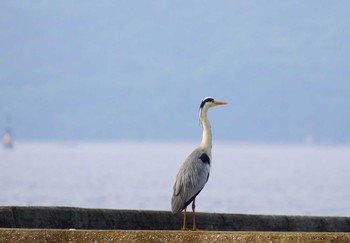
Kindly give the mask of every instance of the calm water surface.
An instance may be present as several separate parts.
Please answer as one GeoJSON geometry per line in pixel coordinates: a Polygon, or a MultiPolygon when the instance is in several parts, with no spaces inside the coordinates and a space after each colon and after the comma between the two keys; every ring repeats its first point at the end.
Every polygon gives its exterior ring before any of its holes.
{"type": "MultiPolygon", "coordinates": [[[[124,209],[170,210],[170,203],[172,192],[172,182],[182,162],[198,144],[187,142],[127,142],[95,143],[18,142],[14,150],[0,149],[0,205],[25,205],[90,207],[124,209]]],[[[210,178],[206,186],[197,198],[197,211],[257,214],[280,214],[350,216],[350,145],[343,146],[247,144],[224,142],[215,142],[213,150],[213,160],[210,178]]]]}

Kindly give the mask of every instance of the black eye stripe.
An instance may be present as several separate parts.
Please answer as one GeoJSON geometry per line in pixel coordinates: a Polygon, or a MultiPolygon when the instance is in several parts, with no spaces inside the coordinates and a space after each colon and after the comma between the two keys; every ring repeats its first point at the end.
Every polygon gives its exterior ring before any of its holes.
{"type": "Polygon", "coordinates": [[[210,97],[206,98],[202,101],[202,102],[200,106],[200,108],[204,108],[202,107],[206,104],[204,103],[210,102],[214,102],[214,99],[210,97]]]}

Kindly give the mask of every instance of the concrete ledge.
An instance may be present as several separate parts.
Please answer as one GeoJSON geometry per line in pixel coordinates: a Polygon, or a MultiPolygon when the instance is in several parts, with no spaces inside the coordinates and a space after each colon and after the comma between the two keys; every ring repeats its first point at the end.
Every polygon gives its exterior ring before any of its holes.
{"type": "MultiPolygon", "coordinates": [[[[170,212],[166,211],[117,210],[105,209],[94,209],[63,207],[16,207],[0,207],[0,228],[29,228],[44,229],[93,229],[108,230],[112,229],[127,230],[178,230],[182,224],[182,215],[173,216],[170,212]]],[[[231,214],[209,213],[197,213],[197,225],[200,229],[214,231],[258,231],[303,232],[350,232],[350,217],[316,217],[294,216],[254,215],[231,214]]],[[[191,226],[191,212],[188,215],[188,226],[191,226]]]]}
{"type": "Polygon", "coordinates": [[[160,231],[108,230],[59,230],[17,229],[0,229],[0,242],[34,242],[38,243],[43,242],[238,242],[242,243],[249,242],[283,242],[287,243],[291,242],[295,243],[302,242],[350,242],[350,234],[342,233],[304,233],[296,232],[292,233],[262,232],[227,232],[205,231],[160,231]]]}

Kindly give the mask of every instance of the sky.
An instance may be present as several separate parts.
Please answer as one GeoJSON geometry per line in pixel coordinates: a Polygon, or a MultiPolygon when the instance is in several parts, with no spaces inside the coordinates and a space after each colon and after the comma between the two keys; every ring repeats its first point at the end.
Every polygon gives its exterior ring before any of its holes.
{"type": "Polygon", "coordinates": [[[209,118],[212,124],[214,139],[221,140],[257,142],[296,142],[313,141],[317,143],[350,143],[350,137],[350,61],[350,3],[346,1],[217,1],[91,1],[19,1],[0,1],[0,128],[11,127],[15,140],[200,140],[201,132],[198,117],[198,108],[203,98],[209,96],[230,102],[227,106],[218,107],[209,111],[209,118]]]}

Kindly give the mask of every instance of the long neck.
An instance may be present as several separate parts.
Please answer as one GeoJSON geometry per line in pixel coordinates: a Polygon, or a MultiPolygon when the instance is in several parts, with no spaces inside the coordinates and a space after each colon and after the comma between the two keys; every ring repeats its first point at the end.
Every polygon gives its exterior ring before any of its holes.
{"type": "Polygon", "coordinates": [[[212,136],[211,127],[208,119],[207,118],[207,113],[208,109],[203,109],[200,114],[200,119],[202,123],[203,128],[202,141],[200,147],[203,149],[207,150],[207,152],[211,153],[212,143],[212,136]]]}

